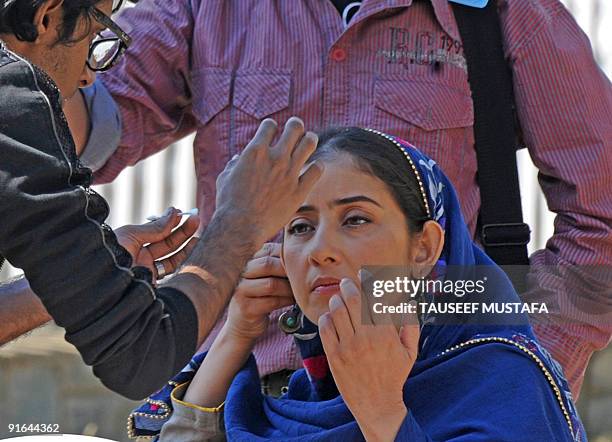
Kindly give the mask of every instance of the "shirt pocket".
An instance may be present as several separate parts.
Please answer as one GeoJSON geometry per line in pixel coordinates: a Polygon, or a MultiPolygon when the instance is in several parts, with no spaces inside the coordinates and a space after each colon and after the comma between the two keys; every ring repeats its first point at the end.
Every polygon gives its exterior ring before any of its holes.
{"type": "Polygon", "coordinates": [[[232,78],[232,70],[214,67],[207,67],[199,69],[192,74],[193,113],[197,120],[198,126],[204,126],[211,122],[216,117],[225,109],[229,107],[232,78]]]}
{"type": "Polygon", "coordinates": [[[458,179],[474,180],[475,172],[475,157],[473,127],[474,121],[473,101],[469,92],[439,82],[401,79],[382,79],[376,79],[374,89],[375,109],[373,122],[375,127],[388,133],[399,136],[414,145],[436,161],[456,185],[458,179]]]}
{"type": "Polygon", "coordinates": [[[261,121],[269,117],[274,119],[281,127],[290,116],[290,110],[292,79],[291,71],[278,69],[270,70],[238,70],[235,75],[232,101],[230,137],[230,148],[232,154],[242,151],[254,135],[261,121]]]}

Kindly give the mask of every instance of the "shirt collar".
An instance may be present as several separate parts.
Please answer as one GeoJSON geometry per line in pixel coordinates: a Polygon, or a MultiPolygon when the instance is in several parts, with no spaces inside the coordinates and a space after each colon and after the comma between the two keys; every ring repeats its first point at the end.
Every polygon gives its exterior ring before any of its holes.
{"type": "Polygon", "coordinates": [[[445,31],[453,40],[460,41],[461,39],[458,28],[456,20],[454,16],[450,2],[447,0],[431,0],[437,20],[445,31]]]}
{"type": "MultiPolygon", "coordinates": [[[[440,25],[449,36],[455,40],[460,41],[460,36],[457,24],[450,4],[448,0],[430,0],[433,6],[435,16],[440,25]]],[[[412,5],[413,0],[364,0],[356,17],[360,21],[360,16],[362,17],[376,13],[382,10],[391,8],[408,7],[412,5]]]]}

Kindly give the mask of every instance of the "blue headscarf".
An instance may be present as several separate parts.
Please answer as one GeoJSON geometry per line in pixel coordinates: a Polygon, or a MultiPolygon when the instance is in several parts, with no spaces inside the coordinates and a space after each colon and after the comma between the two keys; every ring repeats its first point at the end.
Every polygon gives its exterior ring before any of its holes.
{"type": "MultiPolygon", "coordinates": [[[[484,440],[509,441],[530,440],[583,441],[586,437],[561,369],[535,338],[526,316],[519,313],[492,321],[479,313],[458,317],[455,322],[434,313],[420,315],[421,332],[418,357],[404,386],[404,400],[409,411],[395,440],[484,440]]],[[[262,395],[256,363],[252,355],[235,377],[228,392],[224,408],[225,427],[228,440],[338,441],[364,440],[357,423],[336,388],[315,325],[303,317],[302,328],[294,335],[305,366],[291,377],[287,394],[278,399],[262,395]]],[[[405,141],[370,129],[400,149],[406,158],[407,172],[416,175],[428,217],[438,222],[445,232],[445,244],[435,271],[436,278],[446,280],[473,279],[476,267],[488,277],[487,290],[478,301],[502,303],[521,302],[511,283],[504,273],[472,240],[461,213],[461,209],[453,187],[436,163],[405,141]]],[[[156,435],[171,413],[170,393],[174,387],[191,379],[205,356],[201,353],[173,380],[132,414],[128,425],[134,435],[156,435]]],[[[424,294],[426,301],[434,302],[433,294],[424,294]]]]}

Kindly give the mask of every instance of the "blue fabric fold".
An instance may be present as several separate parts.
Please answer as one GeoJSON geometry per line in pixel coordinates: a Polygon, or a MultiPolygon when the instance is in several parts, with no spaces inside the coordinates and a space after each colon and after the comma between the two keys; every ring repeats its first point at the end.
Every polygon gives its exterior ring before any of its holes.
{"type": "Polygon", "coordinates": [[[120,141],[122,130],[122,123],[119,108],[106,88],[100,79],[96,79],[93,85],[79,90],[86,104],[90,120],[90,132],[89,137],[80,158],[81,162],[94,171],[100,170],[117,150],[120,141]]]}

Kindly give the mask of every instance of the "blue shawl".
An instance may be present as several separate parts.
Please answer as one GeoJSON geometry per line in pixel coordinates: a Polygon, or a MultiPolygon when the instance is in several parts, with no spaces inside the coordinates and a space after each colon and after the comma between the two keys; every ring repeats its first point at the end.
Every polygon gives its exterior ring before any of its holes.
{"type": "MultiPolygon", "coordinates": [[[[538,343],[525,315],[518,313],[492,321],[480,313],[458,316],[455,321],[449,321],[447,316],[432,313],[419,315],[421,330],[418,357],[403,389],[408,414],[397,434],[396,441],[460,440],[465,441],[584,441],[586,437],[561,368],[538,343]]],[[[364,440],[360,429],[336,388],[315,325],[305,319],[296,339],[305,367],[292,375],[287,394],[278,399],[262,395],[256,362],[252,355],[235,377],[228,392],[224,408],[225,427],[228,440],[339,441],[364,440]]],[[[435,162],[405,141],[379,133],[403,151],[407,159],[407,172],[415,173],[422,184],[428,212],[445,230],[445,244],[436,270],[438,279],[455,280],[475,278],[474,268],[486,269],[487,289],[477,301],[504,303],[521,302],[505,274],[472,240],[463,218],[454,188],[435,162]]],[[[172,411],[170,393],[175,386],[190,380],[206,355],[200,353],[181,373],[159,392],[151,397],[129,417],[129,425],[134,435],[157,435],[172,411]]]]}

